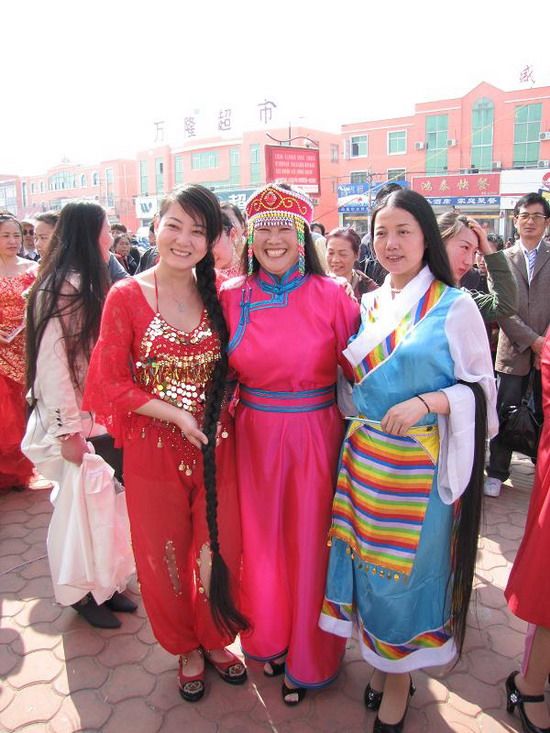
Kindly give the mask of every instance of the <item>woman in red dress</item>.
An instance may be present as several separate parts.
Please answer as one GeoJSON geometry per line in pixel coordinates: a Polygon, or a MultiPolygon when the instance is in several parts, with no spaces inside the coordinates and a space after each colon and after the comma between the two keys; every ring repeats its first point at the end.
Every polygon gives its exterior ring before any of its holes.
{"type": "Polygon", "coordinates": [[[92,355],[84,397],[84,407],[93,411],[123,449],[123,470],[133,547],[143,600],[156,638],[166,650],[179,656],[179,684],[181,696],[192,703],[204,694],[204,658],[212,664],[225,682],[241,685],[246,679],[246,667],[225,648],[246,623],[233,604],[230,591],[237,591],[241,557],[239,512],[235,472],[232,422],[222,405],[225,391],[227,330],[217,296],[212,248],[222,229],[221,211],[216,196],[202,186],[190,185],[168,196],[162,205],[157,235],[159,263],[136,277],[114,284],[105,303],[99,339],[92,355]]]}
{"type": "Polygon", "coordinates": [[[505,592],[509,608],[515,615],[529,623],[521,672],[512,672],[506,681],[507,709],[511,713],[517,705],[524,733],[550,733],[550,714],[544,698],[544,687],[550,673],[550,579],[547,560],[550,554],[550,336],[547,335],[541,356],[543,397],[544,425],[539,444],[535,483],[530,503],[524,535],[513,566],[505,592]]]}
{"type": "Polygon", "coordinates": [[[22,231],[19,223],[11,214],[0,214],[0,412],[1,416],[0,433],[0,491],[11,488],[20,490],[27,487],[33,473],[33,465],[22,453],[20,447],[25,428],[26,408],[24,397],[25,385],[25,337],[23,328],[26,303],[23,293],[31,286],[35,279],[37,266],[35,262],[19,257],[17,253],[21,247],[22,231]]]}

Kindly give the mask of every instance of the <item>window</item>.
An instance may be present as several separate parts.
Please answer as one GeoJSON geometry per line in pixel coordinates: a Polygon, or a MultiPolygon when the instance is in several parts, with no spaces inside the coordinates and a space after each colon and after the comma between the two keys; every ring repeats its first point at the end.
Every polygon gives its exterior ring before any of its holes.
{"type": "Polygon", "coordinates": [[[97,172],[93,172],[92,175],[92,186],[99,186],[99,173],[97,172]]]}
{"type": "Polygon", "coordinates": [[[368,171],[354,171],[350,173],[350,183],[354,184],[361,183],[367,183],[368,181],[369,175],[368,171]]]}
{"type": "Polygon", "coordinates": [[[37,193],[36,192],[36,183],[32,182],[34,183],[31,183],[31,194],[37,193]]]}
{"type": "Polygon", "coordinates": [[[40,192],[43,193],[45,189],[45,185],[44,181],[40,181],[40,192]]]}
{"type": "Polygon", "coordinates": [[[433,115],[426,118],[426,173],[431,174],[446,172],[448,164],[448,150],[447,146],[448,132],[448,115],[433,115]]]}
{"type": "Polygon", "coordinates": [[[261,182],[260,151],[260,144],[251,144],[250,147],[250,184],[257,184],[261,182]]]}
{"type": "Polygon", "coordinates": [[[149,191],[148,176],[148,160],[140,160],[139,163],[140,187],[140,193],[147,195],[149,191]]]}
{"type": "Polygon", "coordinates": [[[84,188],[87,186],[87,182],[85,174],[82,174],[80,177],[80,187],[84,188]]]}
{"type": "Polygon", "coordinates": [[[350,158],[361,157],[366,157],[368,154],[368,135],[362,135],[360,136],[352,136],[350,139],[350,158]]]}
{"type": "Polygon", "coordinates": [[[184,156],[180,155],[175,157],[174,161],[175,165],[175,170],[174,181],[175,185],[180,185],[184,182],[183,171],[183,157],[184,156]]]}
{"type": "Polygon", "coordinates": [[[522,105],[515,108],[514,144],[513,167],[528,167],[537,166],[539,158],[539,134],[541,130],[542,104],[538,104],[522,105]]]}
{"type": "Polygon", "coordinates": [[[155,158],[155,192],[158,194],[164,192],[164,164],[162,158],[155,158]]]}
{"type": "Polygon", "coordinates": [[[219,167],[219,153],[216,151],[206,151],[208,152],[194,153],[192,154],[191,169],[210,169],[219,167]]]}
{"type": "Polygon", "coordinates": [[[24,207],[27,206],[27,184],[26,182],[22,182],[21,186],[22,194],[22,202],[24,207]]]}
{"type": "Polygon", "coordinates": [[[387,151],[389,155],[405,154],[407,146],[407,134],[406,130],[400,130],[398,131],[392,131],[387,133],[387,151]]]}
{"type": "Polygon", "coordinates": [[[114,205],[114,197],[113,184],[114,180],[113,169],[107,168],[105,171],[106,203],[107,207],[112,208],[114,205]]]}
{"type": "Polygon", "coordinates": [[[240,181],[240,148],[232,148],[230,151],[230,180],[229,178],[231,184],[238,184],[240,181]]]}
{"type": "Polygon", "coordinates": [[[339,145],[335,144],[331,144],[330,149],[330,158],[331,162],[338,162],[339,158],[339,145]]]}
{"type": "Polygon", "coordinates": [[[48,179],[48,186],[49,190],[63,190],[70,189],[75,187],[75,176],[65,171],[66,172],[59,172],[55,174],[48,179]]]}
{"type": "Polygon", "coordinates": [[[402,168],[392,168],[387,170],[387,181],[396,180],[401,180],[405,179],[406,169],[402,168]]]}
{"type": "Polygon", "coordinates": [[[492,170],[493,156],[493,138],[494,106],[492,101],[487,98],[482,98],[475,103],[472,108],[471,164],[471,168],[482,170],[492,170]]]}

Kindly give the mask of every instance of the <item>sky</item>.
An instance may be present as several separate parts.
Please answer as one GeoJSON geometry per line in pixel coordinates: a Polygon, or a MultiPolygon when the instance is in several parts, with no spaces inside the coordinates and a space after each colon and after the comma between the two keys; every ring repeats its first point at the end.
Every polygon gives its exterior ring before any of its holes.
{"type": "Polygon", "coordinates": [[[146,2],[139,0],[44,0],[7,1],[3,4],[1,38],[3,111],[0,115],[0,174],[36,175],[66,159],[74,163],[90,164],[114,158],[129,157],[156,144],[155,121],[164,120],[165,141],[176,146],[184,141],[183,119],[194,114],[206,133],[215,129],[219,109],[232,109],[233,131],[262,128],[258,105],[266,99],[277,104],[272,122],[338,131],[340,124],[413,114],[415,103],[463,95],[483,80],[509,91],[532,85],[519,82],[521,68],[531,65],[536,86],[550,85],[550,55],[542,31],[537,35],[536,13],[544,26],[541,5],[523,21],[499,0],[462,0],[453,4],[428,0],[380,2],[369,0],[269,2],[189,0],[146,2]]]}

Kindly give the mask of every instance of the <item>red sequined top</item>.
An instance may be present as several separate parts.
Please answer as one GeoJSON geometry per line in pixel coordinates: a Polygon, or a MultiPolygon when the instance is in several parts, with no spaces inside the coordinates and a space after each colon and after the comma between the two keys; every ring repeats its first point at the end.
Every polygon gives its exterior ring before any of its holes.
{"type": "MultiPolygon", "coordinates": [[[[26,301],[22,294],[32,285],[36,277],[36,272],[34,268],[15,276],[9,277],[0,277],[0,330],[11,333],[23,323],[26,305],[26,301]]],[[[21,384],[25,382],[25,334],[22,330],[9,345],[0,345],[0,373],[21,384]]]]}
{"type": "Polygon", "coordinates": [[[205,309],[197,327],[188,333],[178,330],[166,322],[158,311],[154,312],[147,302],[137,281],[129,278],[116,283],[111,289],[105,302],[99,338],[91,357],[84,394],[83,409],[92,411],[113,436],[117,445],[152,434],[160,448],[165,442],[181,451],[185,469],[195,461],[198,451],[182,435],[176,425],[137,414],[133,411],[144,405],[153,397],[164,400],[193,414],[201,426],[204,414],[205,392],[217,361],[220,357],[220,346],[217,334],[211,328],[208,316],[205,309]]]}

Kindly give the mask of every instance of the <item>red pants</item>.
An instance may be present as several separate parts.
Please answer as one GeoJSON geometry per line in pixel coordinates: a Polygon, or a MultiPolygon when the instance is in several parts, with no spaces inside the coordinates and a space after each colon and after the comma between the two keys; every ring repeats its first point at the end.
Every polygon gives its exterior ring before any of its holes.
{"type": "MultiPolygon", "coordinates": [[[[175,655],[185,654],[200,646],[209,649],[221,648],[234,640],[217,628],[213,621],[207,596],[201,580],[199,561],[202,547],[209,545],[201,456],[190,477],[178,469],[180,461],[176,450],[168,445],[158,449],[154,436],[147,435],[127,441],[124,446],[124,479],[134,554],[143,601],[155,636],[161,645],[175,655]]],[[[241,548],[239,512],[234,456],[233,431],[228,439],[222,439],[217,451],[217,464],[218,527],[221,553],[228,567],[234,601],[238,601],[241,548]]],[[[203,562],[208,561],[203,550],[203,562]]]]}
{"type": "Polygon", "coordinates": [[[6,489],[15,486],[26,486],[33,473],[33,465],[22,453],[20,447],[25,430],[27,405],[24,396],[25,386],[0,373],[0,413],[1,417],[0,432],[0,489],[6,489]]]}

